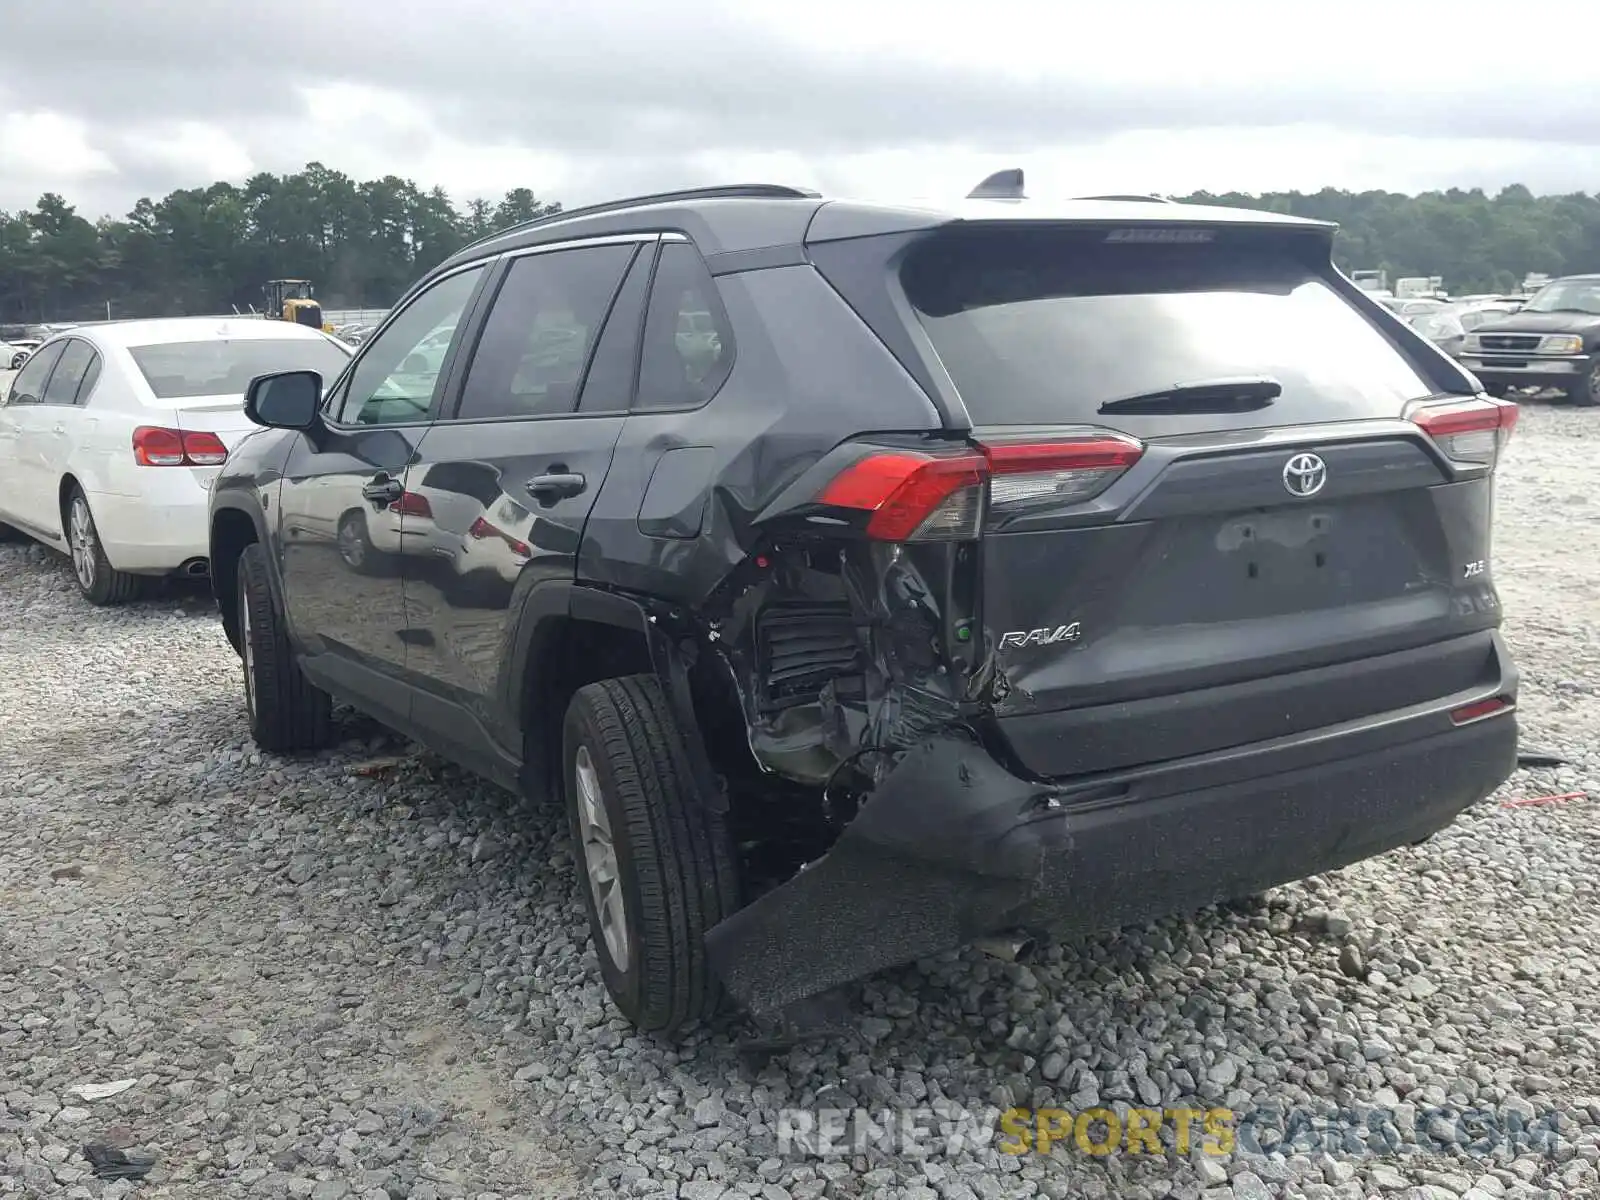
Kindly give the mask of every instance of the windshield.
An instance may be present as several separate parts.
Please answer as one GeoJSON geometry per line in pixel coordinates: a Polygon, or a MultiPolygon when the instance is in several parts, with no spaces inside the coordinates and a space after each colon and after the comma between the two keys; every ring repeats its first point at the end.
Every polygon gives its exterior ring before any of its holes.
{"type": "Polygon", "coordinates": [[[1560,280],[1547,285],[1523,307],[1522,312],[1575,312],[1600,316],[1600,280],[1560,280]]]}
{"type": "MultiPolygon", "coordinates": [[[[1108,244],[1102,231],[1010,231],[935,238],[912,254],[901,274],[906,294],[975,424],[1101,423],[1096,412],[1105,401],[1207,380],[1268,377],[1282,384],[1282,394],[1268,414],[1230,414],[1233,426],[1396,415],[1405,402],[1433,390],[1381,331],[1322,278],[1313,258],[1281,241],[1207,245],[1108,244]]],[[[1123,423],[1134,434],[1218,427],[1219,417],[1197,422],[1167,414],[1127,416],[1123,423]]]]}
{"type": "Polygon", "coordinates": [[[160,399],[237,394],[242,397],[252,379],[262,374],[291,370],[317,370],[326,384],[342,371],[351,356],[328,338],[252,338],[236,340],[218,339],[128,347],[130,353],[154,395],[160,399]]]}

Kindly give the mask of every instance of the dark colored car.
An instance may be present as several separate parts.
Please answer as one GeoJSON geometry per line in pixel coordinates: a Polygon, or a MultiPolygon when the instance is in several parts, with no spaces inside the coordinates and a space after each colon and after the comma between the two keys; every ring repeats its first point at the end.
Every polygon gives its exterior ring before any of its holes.
{"type": "Polygon", "coordinates": [[[709,1012],[724,992],[755,1013],[782,1012],[854,977],[980,938],[1027,929],[1099,930],[1250,893],[1427,838],[1506,779],[1515,762],[1515,682],[1489,560],[1493,477],[1517,413],[1339,275],[1329,260],[1333,227],[1264,213],[1131,200],[970,199],[945,211],[842,202],[783,187],[749,186],[676,193],[559,214],[468,247],[412,288],[338,380],[291,372],[255,380],[246,410],[265,427],[232,452],[213,490],[211,562],[222,621],[244,660],[250,729],[267,750],[311,750],[327,741],[331,697],[351,704],[509,788],[565,798],[602,972],[619,1008],[642,1028],[669,1029],[709,1012]],[[398,516],[396,552],[382,569],[351,570],[334,534],[347,514],[398,516]],[[454,330],[438,362],[407,361],[444,327],[454,330]],[[448,464],[466,464],[472,487],[440,482],[448,464]]]}
{"type": "Polygon", "coordinates": [[[1600,274],[1563,277],[1546,284],[1519,311],[1480,327],[1467,336],[1459,352],[1462,364],[1479,378],[1488,394],[1502,396],[1511,388],[1532,387],[1561,390],[1572,403],[1584,406],[1600,406],[1600,274]]]}

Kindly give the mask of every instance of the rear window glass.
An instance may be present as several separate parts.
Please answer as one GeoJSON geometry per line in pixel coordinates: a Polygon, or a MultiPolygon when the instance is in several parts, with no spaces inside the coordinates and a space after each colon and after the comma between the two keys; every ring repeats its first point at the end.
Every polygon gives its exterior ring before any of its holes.
{"type": "Polygon", "coordinates": [[[1195,244],[1108,243],[1106,229],[1065,231],[976,231],[942,235],[914,251],[901,271],[904,290],[976,425],[1096,422],[1148,433],[1397,415],[1403,403],[1433,390],[1387,338],[1320,277],[1326,249],[1278,234],[1195,244]],[[1195,415],[1118,414],[1113,421],[1096,412],[1102,403],[1187,383],[1261,376],[1276,378],[1284,390],[1273,406],[1255,412],[1195,415]]]}
{"type": "Polygon", "coordinates": [[[259,375],[286,370],[315,370],[328,382],[342,371],[351,357],[327,339],[309,338],[275,338],[223,339],[157,344],[129,347],[129,353],[157,399],[171,399],[198,396],[243,395],[252,379],[259,375]]]}

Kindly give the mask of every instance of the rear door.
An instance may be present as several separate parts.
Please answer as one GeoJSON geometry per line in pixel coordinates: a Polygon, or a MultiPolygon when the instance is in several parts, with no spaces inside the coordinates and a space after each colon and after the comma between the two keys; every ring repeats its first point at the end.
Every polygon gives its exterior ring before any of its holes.
{"type": "Polygon", "coordinates": [[[502,265],[461,381],[459,398],[422,441],[406,484],[429,510],[433,539],[427,554],[408,555],[403,563],[411,671],[420,686],[418,722],[454,742],[460,753],[501,766],[521,757],[520,730],[505,727],[515,622],[528,592],[545,582],[573,580],[585,522],[609,470],[626,409],[633,360],[613,361],[611,329],[637,330],[654,234],[538,249],[509,257],[502,265]],[[601,404],[595,394],[608,388],[617,393],[601,404]]]}
{"type": "Polygon", "coordinates": [[[1399,322],[1366,315],[1352,304],[1329,268],[1327,234],[1312,230],[1199,230],[1184,238],[1155,238],[1148,229],[1052,227],[939,233],[912,253],[900,277],[913,314],[991,461],[981,565],[981,611],[997,671],[995,711],[1021,762],[1044,777],[1091,773],[1269,739],[1457,693],[1493,673],[1498,606],[1489,569],[1490,474],[1503,434],[1495,405],[1470,408],[1466,437],[1435,441],[1407,417],[1449,377],[1399,322]]]}
{"type": "MultiPolygon", "coordinates": [[[[95,348],[82,338],[69,338],[47,382],[28,435],[24,439],[22,458],[27,477],[23,489],[32,508],[27,518],[46,531],[63,534],[60,511],[60,486],[77,449],[93,434],[94,417],[83,409],[84,401],[100,375],[101,359],[95,348]]],[[[79,482],[92,489],[96,481],[88,478],[79,482]]]]}
{"type": "Polygon", "coordinates": [[[365,348],[326,401],[324,425],[298,437],[283,470],[278,517],[285,597],[290,624],[310,656],[310,669],[377,715],[403,722],[410,717],[410,694],[399,684],[408,657],[400,564],[411,547],[405,526],[416,499],[405,492],[407,473],[438,406],[448,356],[431,372],[404,371],[403,364],[419,344],[442,327],[456,325],[469,310],[486,269],[480,265],[442,277],[412,299],[365,348]]]}

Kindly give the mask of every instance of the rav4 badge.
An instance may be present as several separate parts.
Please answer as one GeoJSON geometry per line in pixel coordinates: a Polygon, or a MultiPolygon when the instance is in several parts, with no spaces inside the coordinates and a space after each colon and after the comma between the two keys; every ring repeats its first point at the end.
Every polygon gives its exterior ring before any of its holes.
{"type": "Polygon", "coordinates": [[[1012,648],[1039,647],[1078,640],[1081,635],[1081,623],[1074,622],[1069,624],[1023,631],[1013,631],[1004,633],[1000,640],[1000,649],[1012,648]]]}

